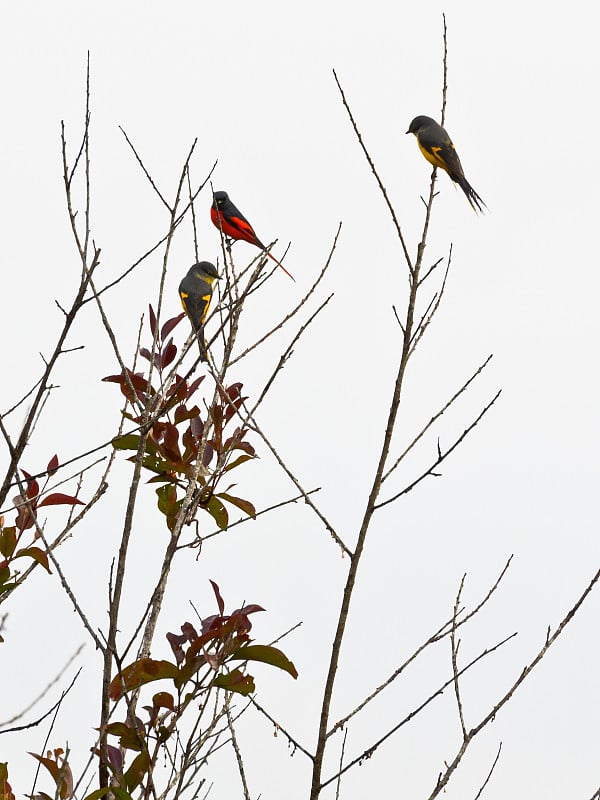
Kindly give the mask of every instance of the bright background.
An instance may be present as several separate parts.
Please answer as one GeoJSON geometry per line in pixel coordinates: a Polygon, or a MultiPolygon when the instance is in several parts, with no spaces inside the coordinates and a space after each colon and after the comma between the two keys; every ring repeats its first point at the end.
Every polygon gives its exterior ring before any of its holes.
{"type": "MultiPolygon", "coordinates": [[[[354,602],[331,719],[352,709],[450,615],[460,578],[466,572],[465,604],[476,605],[513,553],[511,570],[489,608],[462,633],[461,658],[466,659],[518,629],[517,638],[464,679],[466,724],[473,726],[504,692],[579,595],[598,567],[598,377],[597,160],[594,156],[600,54],[587,3],[541,8],[511,0],[497,10],[475,2],[411,4],[284,3],[32,2],[21,0],[0,10],[2,269],[2,412],[30,388],[63,321],[55,302],[68,303],[80,271],[66,216],[59,138],[63,118],[73,155],[82,131],[86,52],[91,51],[93,237],[102,250],[101,281],[114,278],[163,234],[168,221],[117,128],[125,128],[164,194],[172,198],[185,153],[197,136],[194,179],[202,180],[216,158],[215,189],[227,189],[265,243],[280,238],[274,252],[293,242],[285,263],[298,279],[295,285],[279,272],[247,311],[240,342],[247,344],[296,303],[327,258],[338,222],[344,221],[340,243],[317,302],[334,290],[335,298],[304,335],[258,417],[305,488],[322,487],[317,501],[349,545],[353,544],[381,442],[399,354],[399,331],[390,306],[404,307],[407,282],[403,260],[388,213],[350,126],[332,76],[335,67],[414,253],[431,171],[405,130],[416,114],[440,115],[443,10],[449,26],[449,85],[447,123],[468,177],[491,211],[479,219],[444,174],[439,179],[428,252],[430,263],[455,248],[445,304],[412,363],[393,450],[400,449],[491,352],[495,355],[486,373],[393,480],[397,491],[434,457],[438,434],[443,447],[465,428],[500,386],[504,393],[490,414],[434,479],[377,515],[354,602]]],[[[230,609],[247,600],[267,607],[253,633],[266,642],[301,620],[304,625],[282,644],[300,671],[299,681],[257,668],[259,699],[309,750],[315,746],[318,705],[347,563],[304,503],[269,515],[209,541],[198,561],[179,564],[156,642],[193,615],[189,599],[206,615],[215,610],[207,578],[216,579],[230,609]]],[[[598,596],[596,591],[532,677],[473,746],[445,796],[474,798],[502,741],[502,757],[484,797],[590,798],[599,785],[598,596]]],[[[49,746],[70,746],[75,765],[85,761],[99,714],[99,661],[57,582],[39,573],[13,598],[1,653],[0,719],[6,720],[38,693],[82,641],[84,673],[63,706],[49,746]]],[[[55,451],[63,460],[110,438],[116,430],[120,400],[115,387],[99,380],[118,369],[92,303],[87,305],[68,343],[86,346],[61,360],[54,392],[23,464],[31,471],[42,469],[55,451]]],[[[385,796],[428,797],[445,760],[454,757],[460,731],[451,690],[343,780],[342,798],[385,796]]],[[[111,494],[58,556],[94,626],[106,627],[106,580],[117,539],[130,467],[121,459],[111,478],[111,494]]],[[[252,797],[294,799],[308,796],[308,762],[263,720],[245,720],[239,730],[252,797]]],[[[418,663],[349,730],[346,754],[357,755],[451,675],[448,641],[418,663]]],[[[156,254],[105,298],[124,353],[133,354],[140,317],[156,298],[161,262],[156,254]]],[[[143,606],[165,533],[150,489],[146,507],[138,508],[127,603],[132,621],[143,606]]],[[[256,440],[262,459],[239,473],[239,492],[262,507],[296,494],[256,440]]],[[[34,732],[0,737],[0,760],[7,760],[17,796],[31,791],[32,762],[25,750],[43,751],[46,726],[34,732]]],[[[295,330],[290,327],[230,375],[255,396],[295,330]]],[[[190,227],[179,230],[167,280],[168,317],[180,312],[176,285],[194,258],[190,227]]],[[[213,797],[237,796],[240,782],[229,753],[206,767],[213,797]]],[[[208,220],[209,191],[199,198],[201,258],[218,259],[219,235],[208,220]]],[[[242,243],[233,250],[239,263],[257,252],[242,243]]]]}

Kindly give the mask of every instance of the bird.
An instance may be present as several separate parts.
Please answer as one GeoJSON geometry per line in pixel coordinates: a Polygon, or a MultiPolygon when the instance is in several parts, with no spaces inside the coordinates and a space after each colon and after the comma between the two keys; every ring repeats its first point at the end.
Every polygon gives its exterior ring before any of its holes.
{"type": "Polygon", "coordinates": [[[429,163],[435,167],[439,167],[445,170],[453,181],[458,184],[465,194],[471,206],[475,211],[483,212],[483,207],[487,208],[485,203],[469,183],[466,178],[458,155],[451,139],[446,130],[433,119],[427,116],[417,116],[412,121],[407,132],[415,135],[420,150],[429,163]]]}
{"type": "Polygon", "coordinates": [[[191,323],[193,329],[197,335],[200,349],[200,361],[207,362],[206,345],[204,337],[204,325],[210,305],[213,291],[212,284],[220,277],[215,266],[206,260],[193,264],[179,285],[179,294],[183,308],[191,323]]]}
{"type": "Polygon", "coordinates": [[[262,249],[291,279],[295,280],[291,274],[266,248],[258,238],[252,226],[232,202],[226,191],[215,191],[213,195],[213,203],[210,210],[211,219],[213,223],[225,236],[235,240],[240,240],[248,242],[262,249]]]}

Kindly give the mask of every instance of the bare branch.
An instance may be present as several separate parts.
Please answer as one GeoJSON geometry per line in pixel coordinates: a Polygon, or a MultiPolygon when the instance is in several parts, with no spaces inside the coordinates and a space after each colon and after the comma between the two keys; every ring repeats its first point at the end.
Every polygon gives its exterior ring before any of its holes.
{"type": "Polygon", "coordinates": [[[462,578],[457,594],[453,612],[451,634],[451,646],[452,660],[453,682],[459,717],[464,740],[466,739],[467,733],[464,720],[464,716],[459,681],[459,673],[457,663],[457,658],[460,642],[456,640],[457,617],[459,612],[460,599],[464,585],[466,574],[462,578]]]}
{"type": "Polygon", "coordinates": [[[429,476],[437,476],[434,472],[435,468],[439,466],[459,445],[477,425],[494,404],[501,394],[499,389],[492,399],[483,409],[477,417],[463,432],[454,442],[452,445],[443,452],[438,450],[437,458],[431,466],[402,490],[391,497],[375,505],[375,509],[377,510],[396,500],[409,492],[423,480],[429,476]]]}
{"type": "Polygon", "coordinates": [[[500,742],[495,758],[489,771],[487,776],[474,799],[474,800],[478,800],[482,795],[485,788],[489,782],[500,757],[502,746],[502,742],[500,742]]]}

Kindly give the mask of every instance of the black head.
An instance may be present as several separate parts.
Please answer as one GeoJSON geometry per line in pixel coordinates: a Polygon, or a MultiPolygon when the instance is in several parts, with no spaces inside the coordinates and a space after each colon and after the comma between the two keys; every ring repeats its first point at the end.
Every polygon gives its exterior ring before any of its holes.
{"type": "Polygon", "coordinates": [[[411,133],[416,134],[420,130],[425,127],[431,124],[436,124],[434,120],[430,117],[421,115],[414,118],[411,122],[409,128],[406,133],[411,133]]]}
{"type": "Polygon", "coordinates": [[[224,205],[229,201],[229,197],[226,191],[216,191],[213,196],[214,200],[213,205],[214,205],[220,208],[224,205]]]}

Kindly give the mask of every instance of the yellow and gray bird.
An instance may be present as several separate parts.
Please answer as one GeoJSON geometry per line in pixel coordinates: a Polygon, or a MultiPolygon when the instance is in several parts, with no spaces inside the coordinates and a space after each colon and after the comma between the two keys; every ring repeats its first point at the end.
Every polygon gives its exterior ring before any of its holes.
{"type": "Polygon", "coordinates": [[[415,135],[420,150],[429,163],[446,171],[452,180],[459,185],[465,194],[470,204],[475,211],[483,212],[483,208],[487,208],[484,202],[466,179],[460,160],[453,143],[446,130],[433,119],[427,116],[417,116],[412,121],[407,132],[415,135]]]}
{"type": "Polygon", "coordinates": [[[212,283],[220,277],[214,265],[206,260],[193,265],[179,285],[179,293],[184,311],[187,315],[198,338],[200,350],[200,358],[203,362],[207,361],[206,344],[204,337],[204,325],[210,306],[213,291],[212,283]]]}

